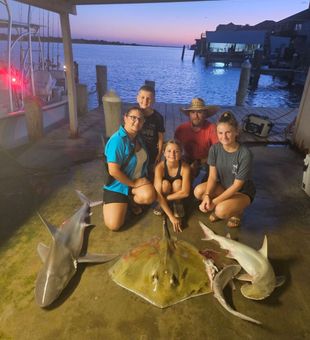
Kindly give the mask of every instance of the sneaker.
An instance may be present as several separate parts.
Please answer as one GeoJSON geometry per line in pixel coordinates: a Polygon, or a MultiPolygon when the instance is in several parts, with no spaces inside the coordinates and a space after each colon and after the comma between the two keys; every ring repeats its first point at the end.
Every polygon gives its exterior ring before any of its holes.
{"type": "Polygon", "coordinates": [[[162,216],[163,215],[163,211],[161,207],[158,205],[153,209],[153,213],[158,216],[162,216]]]}
{"type": "Polygon", "coordinates": [[[177,218],[183,218],[185,215],[184,207],[182,202],[179,199],[178,201],[174,201],[173,204],[173,208],[174,216],[177,218]]]}

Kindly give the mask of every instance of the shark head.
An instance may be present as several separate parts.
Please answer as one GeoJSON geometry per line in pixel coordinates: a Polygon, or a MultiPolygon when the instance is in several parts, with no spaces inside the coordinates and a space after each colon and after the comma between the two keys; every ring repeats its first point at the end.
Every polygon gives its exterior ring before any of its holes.
{"type": "Polygon", "coordinates": [[[47,261],[39,273],[37,277],[35,291],[35,295],[36,301],[40,307],[45,307],[49,306],[52,302],[56,300],[68,283],[75,273],[77,265],[75,261],[69,256],[62,259],[61,263],[58,261],[47,261]],[[53,265],[57,263],[57,267],[53,265]]]}

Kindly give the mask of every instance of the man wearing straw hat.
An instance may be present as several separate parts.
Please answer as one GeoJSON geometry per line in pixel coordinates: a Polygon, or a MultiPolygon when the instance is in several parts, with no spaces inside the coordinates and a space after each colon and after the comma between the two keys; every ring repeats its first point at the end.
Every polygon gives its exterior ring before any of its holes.
{"type": "Polygon", "coordinates": [[[184,150],[184,158],[191,166],[193,178],[197,177],[202,167],[209,169],[206,165],[209,149],[212,145],[218,142],[215,124],[210,123],[207,118],[215,114],[220,108],[216,106],[206,105],[203,99],[199,98],[193,98],[190,104],[187,108],[183,108],[180,110],[189,117],[189,121],[178,126],[175,132],[175,139],[180,142],[184,150]]]}

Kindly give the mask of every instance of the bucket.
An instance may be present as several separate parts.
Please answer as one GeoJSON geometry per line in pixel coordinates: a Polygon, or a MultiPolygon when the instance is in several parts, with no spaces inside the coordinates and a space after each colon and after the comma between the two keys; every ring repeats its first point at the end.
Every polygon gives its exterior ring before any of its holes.
{"type": "Polygon", "coordinates": [[[116,131],[117,131],[121,123],[121,98],[117,95],[115,91],[111,90],[110,90],[102,97],[104,114],[105,122],[105,137],[108,138],[116,131]]]}

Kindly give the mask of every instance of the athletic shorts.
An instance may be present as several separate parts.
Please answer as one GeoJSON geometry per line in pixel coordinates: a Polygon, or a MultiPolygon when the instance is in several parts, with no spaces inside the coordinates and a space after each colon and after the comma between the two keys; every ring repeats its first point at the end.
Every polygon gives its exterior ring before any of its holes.
{"type": "Polygon", "coordinates": [[[117,192],[112,191],[105,189],[103,191],[103,202],[104,204],[115,203],[128,203],[129,201],[128,196],[124,194],[117,192]]]}

